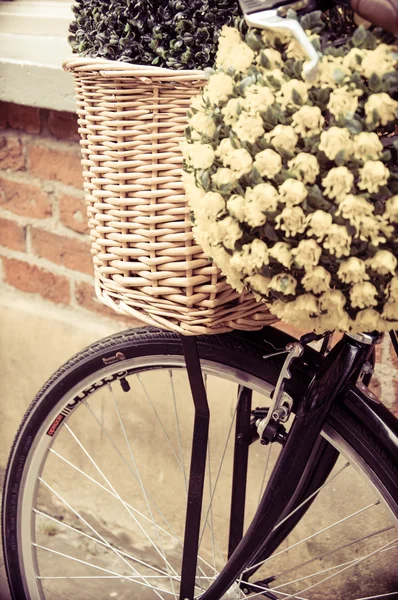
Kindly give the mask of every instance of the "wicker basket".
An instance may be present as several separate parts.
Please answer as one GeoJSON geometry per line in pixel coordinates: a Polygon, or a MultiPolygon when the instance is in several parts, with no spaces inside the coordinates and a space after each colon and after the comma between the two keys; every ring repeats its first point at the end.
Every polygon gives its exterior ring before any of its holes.
{"type": "Polygon", "coordinates": [[[179,147],[187,121],[186,113],[191,96],[198,93],[205,80],[201,71],[176,71],[97,59],[81,58],[67,61],[63,67],[74,74],[81,139],[83,173],[85,181],[97,296],[105,304],[119,313],[132,316],[150,324],[173,330],[188,335],[226,332],[232,329],[259,329],[276,319],[248,293],[240,294],[231,289],[216,267],[212,265],[193,239],[189,211],[181,183],[182,156],[179,147]]]}

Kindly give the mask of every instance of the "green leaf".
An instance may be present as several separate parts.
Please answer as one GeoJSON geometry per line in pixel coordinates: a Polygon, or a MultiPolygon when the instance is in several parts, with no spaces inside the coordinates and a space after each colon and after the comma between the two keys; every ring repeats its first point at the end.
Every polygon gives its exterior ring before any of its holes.
{"type": "Polygon", "coordinates": [[[261,37],[260,33],[256,30],[252,29],[246,37],[245,40],[248,46],[255,52],[257,52],[263,48],[264,48],[264,44],[261,37]]]}
{"type": "Polygon", "coordinates": [[[237,87],[240,94],[244,93],[245,88],[256,83],[256,78],[255,74],[252,74],[241,80],[237,87]]]}
{"type": "Polygon", "coordinates": [[[300,94],[294,89],[292,93],[292,99],[295,105],[301,106],[303,104],[303,100],[300,94]]]}
{"type": "Polygon", "coordinates": [[[346,121],[345,126],[350,132],[351,134],[355,135],[361,133],[363,130],[363,125],[361,121],[357,119],[353,119],[349,121],[346,121]]]}
{"type": "Polygon", "coordinates": [[[345,159],[346,153],[344,149],[337,154],[334,160],[337,165],[339,166],[343,166],[345,163],[345,159]]]}
{"type": "Polygon", "coordinates": [[[339,47],[329,46],[324,52],[325,55],[336,57],[342,57],[345,55],[346,51],[343,47],[339,47]]]}
{"type": "Polygon", "coordinates": [[[211,180],[210,173],[208,169],[206,170],[204,170],[201,176],[200,180],[203,187],[206,191],[208,191],[210,186],[211,180]]]}
{"type": "Polygon", "coordinates": [[[267,56],[264,52],[261,52],[260,55],[260,64],[263,68],[267,69],[271,69],[271,63],[267,56]]]}
{"type": "Polygon", "coordinates": [[[366,122],[368,130],[372,130],[371,131],[375,129],[379,120],[379,114],[375,108],[372,112],[371,117],[371,119],[369,119],[369,114],[366,122]]]}
{"type": "Polygon", "coordinates": [[[381,186],[378,190],[377,195],[381,197],[386,197],[388,198],[391,194],[389,187],[386,184],[385,186],[381,186]]]}
{"type": "Polygon", "coordinates": [[[382,80],[377,73],[372,73],[371,77],[369,78],[368,83],[369,88],[372,92],[377,93],[381,92],[383,88],[383,84],[382,80]]]}
{"type": "Polygon", "coordinates": [[[264,180],[258,171],[255,167],[253,167],[250,173],[250,175],[248,175],[248,179],[250,183],[251,184],[255,185],[260,184],[264,182],[264,180]]]}
{"type": "Polygon", "coordinates": [[[324,28],[324,25],[322,21],[322,11],[314,11],[305,15],[300,19],[300,23],[304,30],[308,30],[312,31],[316,28],[324,28]]]}
{"type": "Polygon", "coordinates": [[[293,69],[293,73],[296,79],[301,80],[302,78],[302,72],[304,63],[305,62],[301,60],[297,60],[294,62],[293,69]]]}
{"type": "Polygon", "coordinates": [[[398,180],[390,180],[389,184],[389,188],[391,192],[393,195],[398,194],[398,180]]]}
{"type": "Polygon", "coordinates": [[[264,235],[264,237],[272,241],[278,242],[278,238],[279,239],[274,227],[270,224],[269,223],[265,223],[263,227],[264,235]]]}
{"type": "Polygon", "coordinates": [[[229,132],[229,139],[231,143],[232,146],[236,149],[240,148],[240,144],[239,140],[234,134],[231,129],[229,132]]]}
{"type": "Polygon", "coordinates": [[[314,48],[317,52],[321,52],[322,48],[321,47],[321,43],[319,38],[314,38],[316,39],[311,40],[311,42],[314,48]]]}
{"type": "Polygon", "coordinates": [[[394,71],[388,73],[383,76],[382,81],[382,90],[388,93],[393,96],[394,95],[398,92],[398,72],[394,70],[394,71]]]}
{"type": "Polygon", "coordinates": [[[329,101],[331,90],[331,88],[317,89],[314,88],[309,91],[309,98],[313,105],[319,107],[322,111],[325,110],[329,101]]]}
{"type": "Polygon", "coordinates": [[[367,32],[363,25],[360,25],[354,33],[353,37],[352,38],[352,42],[353,46],[358,48],[362,48],[365,46],[367,37],[367,32]]]}
{"type": "Polygon", "coordinates": [[[312,186],[308,186],[308,194],[307,199],[308,205],[312,208],[316,210],[323,210],[329,213],[332,206],[332,203],[323,196],[319,186],[315,185],[312,186]]]}
{"type": "Polygon", "coordinates": [[[281,83],[275,76],[271,74],[264,75],[264,79],[267,84],[272,90],[273,91],[279,91],[281,88],[281,83]]]}
{"type": "Polygon", "coordinates": [[[265,122],[270,124],[274,126],[276,126],[278,123],[277,113],[273,107],[269,106],[263,113],[261,113],[265,122]]]}
{"type": "Polygon", "coordinates": [[[383,153],[380,160],[384,163],[386,164],[390,162],[392,159],[392,154],[390,150],[389,149],[385,149],[383,153]]]}
{"type": "Polygon", "coordinates": [[[288,8],[286,15],[286,18],[291,19],[298,21],[298,16],[296,11],[291,8],[288,8]]]}

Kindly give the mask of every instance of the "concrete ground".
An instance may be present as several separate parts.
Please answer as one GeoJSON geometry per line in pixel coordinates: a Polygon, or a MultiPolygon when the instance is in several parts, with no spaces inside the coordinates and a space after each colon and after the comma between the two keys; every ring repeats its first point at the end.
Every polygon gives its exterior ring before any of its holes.
{"type": "MultiPolygon", "coordinates": [[[[3,294],[0,298],[0,362],[2,375],[0,381],[0,484],[14,435],[28,405],[45,380],[67,359],[88,344],[120,329],[119,323],[101,318],[79,318],[69,309],[57,309],[36,300],[28,301],[3,294]]],[[[165,457],[156,443],[155,421],[149,425],[147,419],[143,417],[143,395],[135,391],[135,407],[129,418],[128,424],[138,441],[141,462],[149,466],[148,475],[152,493],[158,492],[166,484],[175,490],[168,507],[174,516],[185,510],[172,468],[165,471],[163,467],[165,457]]],[[[101,531],[114,538],[119,547],[126,550],[132,547],[144,557],[150,556],[150,550],[139,535],[129,534],[128,525],[116,510],[112,512],[107,500],[102,500],[98,493],[97,504],[88,518],[101,531]],[[111,516],[108,522],[100,520],[99,512],[106,509],[111,516]],[[118,517],[119,529],[113,527],[118,517]]],[[[368,489],[350,474],[343,481],[343,494],[337,498],[333,485],[320,504],[314,504],[314,515],[328,517],[334,510],[339,515],[346,514],[346,506],[361,507],[368,502],[368,489]]],[[[59,552],[71,546],[84,558],[96,552],[89,546],[77,546],[73,535],[66,535],[57,527],[51,528],[43,524],[40,534],[48,546],[59,552]]],[[[391,553],[385,553],[381,572],[379,561],[373,561],[368,569],[377,591],[382,581],[388,593],[396,588],[395,561],[391,553]]],[[[59,465],[54,468],[54,481],[71,493],[72,502],[80,502],[81,488],[76,484],[75,475],[59,469],[59,465]]],[[[124,600],[126,591],[121,588],[116,592],[109,581],[103,586],[101,595],[72,596],[68,593],[55,595],[56,600],[73,597],[77,600],[114,598],[124,600]]],[[[335,595],[336,600],[348,600],[359,597],[361,574],[356,571],[340,595],[335,595]]],[[[167,415],[164,389],[161,380],[151,382],[147,373],[147,385],[152,388],[160,402],[158,409],[167,415]]],[[[301,549],[301,558],[316,555],[328,547],[328,535],[322,545],[315,539],[301,549]]],[[[73,526],[77,523],[65,514],[64,508],[45,498],[42,504],[51,507],[51,513],[73,526]]],[[[250,479],[260,487],[263,464],[261,451],[254,459],[250,479]]],[[[85,424],[77,427],[78,435],[86,435],[95,448],[105,447],[102,434],[95,440],[85,424]]],[[[104,463],[112,472],[115,481],[123,481],[122,472],[109,452],[104,463]]],[[[9,600],[2,555],[0,559],[0,600],[9,600]]],[[[363,532],[368,527],[379,528],[380,512],[367,512],[363,524],[363,532]]],[[[217,387],[208,391],[216,399],[215,414],[222,422],[223,412],[217,413],[220,408],[220,392],[217,387]]],[[[222,524],[228,511],[221,494],[221,511],[214,514],[214,520],[222,524]]],[[[108,430],[116,431],[117,418],[105,413],[108,430]]],[[[156,596],[151,592],[135,594],[134,600],[150,600],[156,596]]],[[[127,485],[126,489],[130,503],[136,500],[134,490],[127,485]]],[[[325,596],[322,592],[310,597],[315,599],[330,600],[327,590],[325,596]]],[[[258,488],[255,495],[247,497],[253,510],[258,496],[258,488]]],[[[83,469],[83,461],[68,447],[76,463],[83,469]]],[[[305,531],[311,532],[312,522],[304,523],[305,531]]],[[[184,431],[188,429],[188,420],[181,425],[184,431]]],[[[122,402],[123,393],[119,390],[118,402],[122,402]]],[[[233,412],[232,403],[227,411],[231,416],[233,412]]],[[[286,562],[280,565],[281,570],[286,568],[286,562]]],[[[145,558],[155,563],[155,558],[145,558]]]]}

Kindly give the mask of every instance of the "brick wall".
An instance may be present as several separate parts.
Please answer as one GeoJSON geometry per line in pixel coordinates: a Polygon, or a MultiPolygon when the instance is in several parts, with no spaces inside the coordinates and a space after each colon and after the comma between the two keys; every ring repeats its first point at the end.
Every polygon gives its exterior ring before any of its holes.
{"type": "MultiPolygon", "coordinates": [[[[76,114],[52,111],[7,103],[0,104],[0,284],[9,289],[16,289],[26,294],[38,295],[51,302],[65,306],[70,306],[83,313],[89,311],[120,319],[114,312],[101,304],[95,297],[90,250],[87,233],[86,210],[83,191],[76,114]]],[[[126,321],[126,325],[136,325],[136,322],[126,321]]]]}
{"type": "MultiPolygon", "coordinates": [[[[0,283],[6,287],[17,289],[26,294],[39,295],[51,302],[72,307],[83,313],[87,311],[98,313],[123,320],[126,327],[137,325],[135,321],[122,319],[96,299],[93,284],[91,259],[86,224],[86,212],[82,182],[76,115],[12,104],[0,103],[0,283]]],[[[398,413],[398,362],[387,336],[378,350],[378,365],[373,384],[374,391],[382,396],[384,401],[398,413]]]]}

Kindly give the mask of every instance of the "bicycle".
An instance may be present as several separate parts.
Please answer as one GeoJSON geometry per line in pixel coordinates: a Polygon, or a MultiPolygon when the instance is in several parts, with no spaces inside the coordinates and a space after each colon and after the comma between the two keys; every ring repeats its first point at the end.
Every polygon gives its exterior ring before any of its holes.
{"type": "MultiPolygon", "coordinates": [[[[398,422],[367,388],[373,371],[375,346],[382,340],[378,333],[346,335],[330,349],[331,334],[303,336],[299,341],[279,330],[268,326],[261,331],[188,338],[152,328],[125,331],[91,345],[62,366],[43,387],[27,411],[12,448],[5,479],[2,521],[5,562],[12,595],[16,600],[72,597],[167,598],[214,600],[221,598],[349,598],[358,600],[398,597],[398,588],[392,571],[398,540],[394,527],[398,517],[398,422]],[[308,531],[308,519],[320,522],[315,531],[308,531]],[[299,554],[299,563],[289,558],[296,550],[299,554]],[[313,349],[311,342],[321,342],[320,350],[313,349]],[[342,533],[340,526],[349,524],[349,531],[342,533]],[[336,535],[335,546],[330,543],[331,533],[336,535]],[[341,485],[341,496],[337,499],[335,490],[341,485]],[[224,514],[230,513],[227,529],[224,514]],[[353,527],[361,530],[354,538],[353,527]]],[[[398,350],[397,334],[391,333],[392,344],[398,350]]]]}
{"type": "MultiPolygon", "coordinates": [[[[29,408],[14,445],[7,470],[3,511],[3,534],[7,571],[15,598],[47,598],[48,584],[64,580],[36,578],[45,550],[43,539],[56,540],[62,528],[71,537],[65,541],[70,552],[79,537],[98,550],[93,577],[106,575],[112,579],[91,580],[113,584],[113,577],[142,589],[141,598],[153,580],[155,589],[147,597],[176,597],[180,546],[185,517],[183,509],[179,515],[154,497],[159,488],[155,466],[164,458],[172,488],[184,498],[188,486],[187,463],[182,463],[182,454],[189,442],[181,413],[187,382],[183,372],[185,364],[183,346],[188,358],[188,373],[194,380],[197,405],[196,416],[195,458],[188,491],[195,515],[188,515],[183,568],[187,576],[196,562],[195,537],[198,543],[197,518],[200,514],[201,487],[208,420],[206,395],[197,394],[201,387],[194,339],[188,338],[181,343],[177,335],[150,329],[126,331],[94,344],[70,360],[48,382],[29,408]],[[144,419],[155,440],[138,455],[127,437],[126,427],[131,427],[131,414],[140,415],[146,401],[149,407],[144,419]],[[111,471],[118,469],[115,458],[136,481],[135,505],[119,495],[111,471]],[[134,557],[122,529],[128,519],[134,525],[133,530],[151,560],[134,557]],[[92,514],[76,509],[68,495],[69,485],[77,485],[80,497],[91,488],[92,514]],[[94,516],[114,510],[112,500],[121,507],[119,530],[94,516]],[[154,368],[158,369],[157,381],[163,385],[163,404],[152,402],[154,368]],[[135,387],[135,409],[127,404],[129,415],[126,422],[126,400],[135,387]],[[95,443],[94,434],[102,444],[95,447],[102,456],[92,455],[86,447],[95,443]],[[84,421],[89,418],[99,431],[95,434],[84,428],[84,421]],[[37,525],[36,540],[30,537],[31,515],[37,525]],[[115,415],[104,404],[104,393],[108,391],[115,415]],[[117,421],[121,437],[113,439],[117,421]],[[143,465],[150,459],[152,466],[148,473],[143,465]],[[163,440],[162,454],[154,449],[163,440]],[[74,457],[73,444],[81,451],[74,457]],[[52,470],[54,482],[46,481],[52,470]]],[[[300,521],[314,502],[341,454],[355,464],[377,492],[379,499],[354,511],[357,516],[383,506],[397,519],[397,421],[367,388],[376,335],[344,337],[326,356],[308,346],[309,336],[302,341],[303,355],[290,363],[291,379],[286,381],[285,392],[292,400],[292,412],[297,415],[288,435],[284,423],[271,420],[271,428],[258,428],[267,413],[263,398],[276,385],[283,366],[285,346],[297,342],[278,329],[268,328],[261,332],[197,338],[197,346],[209,398],[217,394],[215,408],[228,438],[235,418],[233,477],[228,556],[234,555],[223,572],[229,585],[243,575],[240,584],[233,584],[232,597],[251,597],[263,588],[266,598],[303,597],[290,594],[292,588],[271,584],[274,573],[251,584],[247,575],[255,575],[258,565],[266,561],[300,521]],[[242,537],[243,530],[248,447],[260,438],[271,448],[282,443],[284,448],[255,518],[245,536],[246,544],[233,553],[242,537]],[[227,421],[213,381],[215,375],[240,384],[238,401],[227,421]],[[251,409],[252,400],[260,391],[263,396],[260,408],[251,409]],[[330,392],[318,395],[325,385],[330,392]]],[[[207,506],[201,532],[205,556],[200,556],[196,584],[204,588],[212,580],[222,553],[221,540],[213,538],[218,513],[207,506]]],[[[390,525],[376,524],[376,530],[358,536],[358,545],[377,539],[384,542],[337,570],[365,563],[365,556],[395,554],[396,542],[390,525]]],[[[47,550],[61,561],[60,573],[53,570],[49,577],[73,577],[69,566],[83,568],[91,561],[76,546],[76,556],[67,559],[68,551],[49,546],[47,550]]],[[[210,489],[206,497],[225,503],[217,494],[220,466],[215,460],[215,447],[223,453],[229,452],[216,440],[211,447],[210,489]]],[[[323,549],[324,558],[347,547],[340,541],[337,548],[323,549]]],[[[210,589],[202,598],[229,597],[210,589]]],[[[393,581],[387,581],[388,596],[394,598],[393,581]]],[[[348,470],[346,461],[337,463],[338,473],[348,470]]],[[[327,578],[337,572],[327,565],[327,578]]],[[[214,585],[225,587],[220,575],[214,585]]],[[[378,577],[373,596],[382,583],[378,577]]],[[[194,596],[182,590],[182,598],[194,596]]],[[[89,582],[80,578],[68,582],[89,582]]],[[[339,517],[346,520],[349,510],[339,517]]],[[[347,549],[356,543],[351,539],[347,549]]]]}

